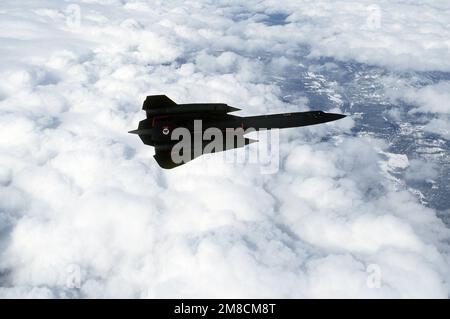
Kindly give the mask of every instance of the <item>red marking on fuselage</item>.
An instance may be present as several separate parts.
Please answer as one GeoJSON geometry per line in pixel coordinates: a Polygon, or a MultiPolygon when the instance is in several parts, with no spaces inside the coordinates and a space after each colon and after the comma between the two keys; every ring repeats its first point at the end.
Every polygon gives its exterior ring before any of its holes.
{"type": "Polygon", "coordinates": [[[169,118],[169,116],[156,116],[152,118],[152,123],[151,127],[154,127],[155,125],[156,120],[162,119],[165,118],[169,118]]]}

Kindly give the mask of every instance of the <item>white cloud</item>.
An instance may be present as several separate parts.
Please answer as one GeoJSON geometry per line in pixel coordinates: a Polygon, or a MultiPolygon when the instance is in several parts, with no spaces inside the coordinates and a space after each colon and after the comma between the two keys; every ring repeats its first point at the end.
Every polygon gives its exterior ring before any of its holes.
{"type": "MultiPolygon", "coordinates": [[[[275,175],[261,175],[256,165],[231,165],[208,156],[171,171],[162,171],[152,159],[153,151],[127,132],[144,116],[139,107],[147,94],[165,94],[180,102],[208,101],[223,102],[245,109],[242,115],[306,108],[307,99],[299,96],[304,106],[283,102],[281,89],[268,75],[300,63],[289,53],[303,45],[311,45],[311,55],[323,55],[398,68],[449,70],[444,50],[448,49],[445,2],[435,2],[426,9],[435,22],[424,24],[421,5],[382,3],[382,28],[369,31],[358,29],[365,20],[365,5],[347,1],[291,2],[281,8],[279,2],[217,5],[166,1],[157,6],[140,1],[80,1],[82,16],[80,28],[72,29],[66,25],[65,7],[55,1],[25,4],[5,0],[1,5],[0,52],[5,57],[0,66],[3,81],[0,85],[0,236],[1,297],[425,297],[449,297],[448,229],[436,216],[436,212],[421,205],[410,192],[396,190],[381,169],[379,151],[387,146],[376,139],[354,137],[349,134],[355,122],[351,119],[316,127],[281,132],[281,171],[275,175]],[[382,270],[381,289],[367,287],[367,266],[377,264],[382,270]],[[261,13],[267,14],[286,11],[288,25],[264,25],[261,13]],[[80,290],[67,287],[71,264],[80,266],[80,290]],[[250,20],[234,19],[246,9],[250,20]],[[410,15],[399,15],[408,8],[410,15]],[[273,57],[265,61],[261,54],[273,57]]],[[[446,83],[415,91],[412,97],[430,112],[447,112],[436,102],[445,97],[446,83]]]]}
{"type": "Polygon", "coordinates": [[[449,121],[447,118],[443,117],[444,118],[433,119],[429,122],[428,122],[424,128],[426,131],[434,133],[440,135],[448,140],[450,140],[450,130],[449,121]]]}
{"type": "Polygon", "coordinates": [[[403,86],[394,90],[389,91],[391,97],[395,99],[403,101],[416,106],[411,112],[438,113],[449,115],[450,113],[450,81],[441,81],[439,83],[421,87],[420,88],[403,86]]]}
{"type": "Polygon", "coordinates": [[[419,181],[427,181],[432,180],[437,177],[438,173],[434,164],[429,162],[425,162],[418,160],[412,160],[407,170],[406,171],[406,179],[410,180],[419,181]]]}

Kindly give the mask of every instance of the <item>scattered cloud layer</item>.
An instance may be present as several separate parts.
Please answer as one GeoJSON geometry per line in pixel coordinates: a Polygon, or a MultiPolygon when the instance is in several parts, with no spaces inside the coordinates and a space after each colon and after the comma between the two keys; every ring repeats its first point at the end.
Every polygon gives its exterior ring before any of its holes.
{"type": "MultiPolygon", "coordinates": [[[[143,115],[140,106],[146,95],[163,93],[180,102],[212,101],[244,108],[243,114],[299,110],[317,107],[300,94],[295,105],[284,100],[279,85],[269,77],[300,63],[295,52],[309,47],[311,57],[326,56],[404,70],[448,71],[449,5],[444,1],[379,2],[374,8],[371,1],[294,1],[282,4],[275,1],[241,3],[237,1],[189,3],[182,1],[78,1],[81,17],[77,25],[76,9],[58,1],[18,2],[6,0],[0,6],[0,136],[0,296],[5,297],[305,297],[449,297],[449,231],[431,208],[424,207],[411,192],[398,189],[382,168],[386,161],[380,154],[388,145],[372,137],[352,136],[353,118],[317,127],[283,131],[280,135],[281,169],[276,175],[261,175],[258,165],[226,163],[214,155],[206,156],[172,171],[162,171],[152,159],[153,150],[126,131],[134,128],[143,115]],[[375,274],[380,287],[368,284],[375,274]],[[381,13],[380,26],[372,13],[381,13]]],[[[448,89],[447,82],[428,87],[407,90],[396,98],[416,103],[419,112],[448,113],[448,89]]],[[[408,172],[410,179],[422,178],[420,164],[412,162],[408,172]]],[[[445,127],[437,119],[429,130],[445,127]]],[[[426,166],[431,176],[434,168],[426,166]]]]}
{"type": "Polygon", "coordinates": [[[401,86],[395,90],[390,91],[390,95],[394,98],[415,106],[410,112],[417,112],[450,115],[450,81],[441,81],[436,84],[432,84],[418,88],[416,87],[401,86]]]}

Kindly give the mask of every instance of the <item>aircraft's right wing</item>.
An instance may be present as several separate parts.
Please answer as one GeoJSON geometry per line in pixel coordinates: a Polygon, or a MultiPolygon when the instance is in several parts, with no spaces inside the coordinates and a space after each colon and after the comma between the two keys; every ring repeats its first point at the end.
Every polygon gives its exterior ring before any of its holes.
{"type": "MultiPolygon", "coordinates": [[[[217,148],[212,147],[211,141],[207,141],[203,140],[202,143],[201,149],[199,154],[194,153],[194,149],[185,149],[182,151],[191,153],[184,159],[186,160],[179,163],[175,163],[172,157],[172,152],[176,152],[181,150],[174,150],[174,146],[178,141],[172,143],[156,145],[155,148],[155,153],[154,157],[160,167],[167,169],[171,169],[182,165],[204,154],[220,152],[244,147],[245,146],[257,142],[257,140],[246,138],[242,135],[237,135],[233,137],[232,143],[228,144],[226,140],[223,140],[223,143],[216,145],[217,148]]],[[[194,145],[194,140],[192,140],[190,146],[194,145]]]]}
{"type": "Polygon", "coordinates": [[[177,163],[174,162],[172,158],[172,152],[173,144],[168,144],[166,145],[161,145],[155,146],[155,153],[154,157],[157,162],[159,166],[165,169],[171,169],[182,165],[186,163],[185,162],[177,163]]]}

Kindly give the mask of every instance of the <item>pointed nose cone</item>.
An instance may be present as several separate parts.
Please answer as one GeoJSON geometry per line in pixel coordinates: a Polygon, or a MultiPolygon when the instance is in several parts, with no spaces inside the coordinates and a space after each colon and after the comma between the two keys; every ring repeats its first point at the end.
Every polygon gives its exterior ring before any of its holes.
{"type": "Polygon", "coordinates": [[[326,113],[326,116],[327,122],[338,120],[346,117],[346,115],[334,113],[326,113]]]}
{"type": "Polygon", "coordinates": [[[227,112],[227,113],[236,112],[236,111],[240,111],[241,109],[235,107],[229,106],[228,105],[227,112]]]}

